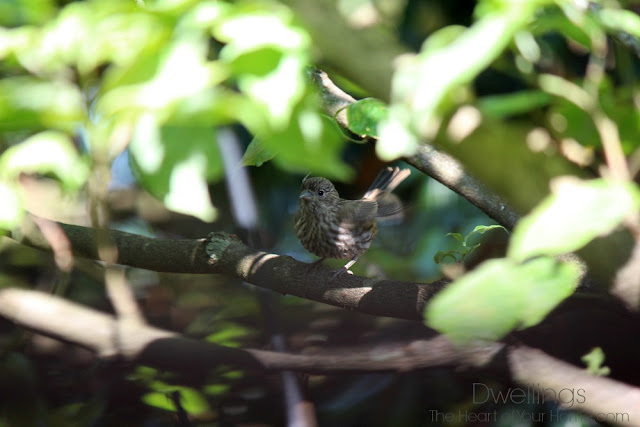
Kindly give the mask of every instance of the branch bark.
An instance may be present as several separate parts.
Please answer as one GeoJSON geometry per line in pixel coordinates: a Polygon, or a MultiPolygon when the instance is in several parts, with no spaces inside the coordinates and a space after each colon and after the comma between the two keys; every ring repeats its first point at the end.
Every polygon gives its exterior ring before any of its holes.
{"type": "Polygon", "coordinates": [[[590,375],[584,370],[550,356],[539,350],[527,346],[496,343],[457,348],[442,336],[364,348],[352,348],[330,354],[298,355],[259,350],[227,347],[182,337],[178,334],[149,326],[120,321],[112,316],[42,292],[9,288],[0,291],[0,315],[35,332],[85,347],[103,357],[120,358],[159,369],[185,373],[201,372],[223,365],[268,371],[291,370],[322,374],[403,371],[436,367],[452,367],[490,370],[501,376],[507,376],[517,383],[537,390],[547,398],[554,398],[567,407],[601,418],[607,414],[624,414],[629,420],[628,425],[640,425],[640,389],[607,378],[590,375]],[[570,401],[557,393],[564,389],[572,389],[576,393],[581,390],[585,401],[574,399],[570,401]]]}
{"type": "MultiPolygon", "coordinates": [[[[520,216],[507,202],[495,193],[489,190],[478,180],[467,172],[461,163],[453,157],[429,144],[423,144],[415,155],[403,159],[408,163],[427,175],[435,179],[473,204],[494,220],[508,229],[513,229],[520,216]]],[[[318,90],[321,96],[324,110],[330,115],[335,118],[337,123],[345,129],[350,128],[345,108],[357,101],[333,83],[326,73],[320,70],[309,71],[309,78],[318,90]]]]}
{"type": "MultiPolygon", "coordinates": [[[[67,236],[73,254],[79,257],[99,260],[97,240],[99,233],[104,233],[117,251],[114,263],[161,272],[201,274],[225,274],[266,289],[368,314],[412,320],[422,320],[422,315],[426,302],[446,284],[447,280],[440,280],[430,283],[417,283],[374,279],[346,275],[338,281],[333,280],[334,271],[324,268],[318,268],[311,271],[309,265],[288,257],[256,250],[245,245],[236,237],[223,233],[212,233],[208,239],[185,240],[181,239],[158,239],[112,230],[100,230],[62,223],[57,223],[67,236]]],[[[46,251],[52,251],[51,245],[37,227],[23,226],[24,232],[11,232],[10,237],[23,244],[46,251]]]]}

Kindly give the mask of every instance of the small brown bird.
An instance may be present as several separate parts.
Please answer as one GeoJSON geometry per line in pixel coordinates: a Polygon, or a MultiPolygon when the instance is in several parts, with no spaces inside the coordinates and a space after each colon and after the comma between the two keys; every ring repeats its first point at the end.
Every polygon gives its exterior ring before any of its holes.
{"type": "Polygon", "coordinates": [[[393,168],[389,167],[380,172],[361,200],[349,200],[341,199],[333,184],[328,179],[321,177],[305,178],[302,183],[300,197],[300,208],[295,217],[295,231],[303,246],[308,250],[321,258],[320,262],[327,258],[347,259],[351,260],[338,273],[352,273],[348,270],[369,247],[377,232],[376,218],[396,217],[402,214],[402,205],[398,198],[390,193],[410,174],[410,169],[393,168]]]}

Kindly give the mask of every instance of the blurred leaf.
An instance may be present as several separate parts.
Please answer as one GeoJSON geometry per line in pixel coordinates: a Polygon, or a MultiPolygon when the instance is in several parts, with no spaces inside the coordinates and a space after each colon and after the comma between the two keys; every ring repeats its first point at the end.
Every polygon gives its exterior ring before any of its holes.
{"type": "Polygon", "coordinates": [[[638,211],[640,207],[640,193],[635,185],[611,180],[599,179],[589,181],[564,180],[557,185],[556,191],[545,199],[528,215],[521,220],[514,229],[508,251],[508,256],[516,261],[539,255],[558,255],[574,251],[581,248],[594,238],[608,234],[620,224],[624,218],[638,211]]]}
{"type": "Polygon", "coordinates": [[[0,26],[13,27],[18,25],[33,24],[40,24],[51,18],[56,12],[55,2],[52,0],[23,0],[5,1],[0,2],[0,26]]]}
{"type": "Polygon", "coordinates": [[[365,98],[349,105],[346,110],[349,125],[348,126],[349,130],[358,135],[363,137],[367,136],[376,138],[379,136],[378,131],[378,125],[383,118],[385,118],[388,112],[388,106],[383,102],[373,98],[365,98]]]}
{"type": "Polygon", "coordinates": [[[220,330],[207,336],[206,341],[229,347],[239,347],[243,338],[253,335],[253,331],[250,329],[231,322],[226,322],[222,325],[217,325],[220,330]]]}
{"type": "Polygon", "coordinates": [[[536,90],[530,91],[520,91],[512,94],[488,96],[481,98],[478,102],[477,106],[482,113],[489,116],[500,118],[526,113],[530,111],[544,107],[551,103],[554,98],[550,95],[544,92],[536,90]]]}
{"type": "Polygon", "coordinates": [[[240,379],[244,377],[246,375],[245,371],[237,370],[230,370],[232,371],[223,372],[222,377],[232,380],[240,379]]]}
{"type": "Polygon", "coordinates": [[[606,376],[610,374],[610,368],[606,366],[603,366],[605,358],[605,355],[601,347],[594,347],[590,352],[586,354],[581,357],[582,362],[587,365],[587,371],[593,375],[602,376],[606,376]]]}
{"type": "Polygon", "coordinates": [[[546,8],[541,11],[535,20],[530,24],[530,29],[533,35],[539,36],[543,36],[551,34],[559,34],[570,39],[574,43],[581,46],[586,49],[590,49],[591,41],[589,36],[585,31],[585,29],[579,26],[568,18],[566,14],[559,8],[546,8]]]}
{"type": "Polygon", "coordinates": [[[203,387],[203,392],[208,395],[215,396],[222,396],[228,392],[230,388],[230,385],[224,384],[209,384],[203,387]]]}
{"type": "Polygon", "coordinates": [[[387,118],[380,124],[379,137],[376,146],[376,152],[383,160],[388,161],[415,153],[419,139],[433,138],[439,129],[443,114],[461,101],[465,97],[460,95],[479,73],[491,64],[511,42],[514,36],[535,14],[538,7],[550,2],[542,0],[526,2],[502,3],[500,8],[494,8],[483,2],[484,12],[476,11],[480,19],[470,27],[463,30],[458,26],[446,27],[436,32],[425,42],[419,55],[403,60],[394,74],[392,85],[392,101],[387,118]]]}
{"type": "Polygon", "coordinates": [[[575,265],[558,262],[551,258],[538,258],[524,264],[518,264],[508,259],[501,259],[486,261],[475,270],[448,285],[444,290],[438,293],[427,307],[425,313],[426,324],[444,334],[459,343],[466,343],[476,340],[498,340],[514,329],[530,327],[538,323],[559,303],[570,295],[577,285],[579,278],[579,269],[575,265]]]}
{"type": "Polygon", "coordinates": [[[309,45],[310,41],[306,33],[292,24],[293,17],[290,11],[285,8],[275,6],[269,10],[259,9],[249,10],[249,6],[237,8],[224,19],[220,20],[218,25],[213,29],[213,33],[216,38],[227,43],[221,54],[224,58],[229,59],[237,57],[249,51],[269,46],[284,50],[296,50],[304,48],[309,45]]]}
{"type": "Polygon", "coordinates": [[[149,52],[130,67],[119,69],[108,75],[104,85],[105,91],[97,106],[100,112],[108,116],[124,110],[159,110],[165,113],[169,112],[168,108],[188,97],[196,96],[201,92],[221,82],[227,75],[226,68],[216,62],[206,62],[206,39],[179,39],[160,52],[149,52]]]}
{"type": "Polygon", "coordinates": [[[548,118],[552,128],[559,139],[566,138],[571,138],[588,147],[596,147],[600,146],[600,137],[591,116],[583,110],[571,102],[564,100],[557,100],[557,102],[553,105],[549,111],[548,118]]]}
{"type": "Polygon", "coordinates": [[[12,230],[19,225],[24,215],[24,212],[21,200],[16,188],[0,180],[0,232],[3,230],[12,230]]]}
{"type": "Polygon", "coordinates": [[[259,167],[265,162],[271,160],[275,155],[268,150],[257,138],[253,138],[246,150],[243,156],[242,163],[245,166],[255,166],[259,167]]]}
{"type": "Polygon", "coordinates": [[[315,99],[310,96],[305,103],[296,110],[292,120],[286,128],[278,132],[268,132],[256,135],[267,152],[274,154],[273,161],[283,169],[304,174],[311,173],[342,180],[346,180],[350,178],[352,171],[341,159],[340,154],[345,141],[334,121],[319,112],[314,103],[315,99]]]}
{"type": "Polygon", "coordinates": [[[627,10],[622,10],[609,8],[605,8],[598,11],[595,15],[600,25],[610,30],[623,31],[632,35],[640,39],[640,17],[634,12],[627,10]]]}
{"type": "Polygon", "coordinates": [[[176,412],[177,409],[170,395],[172,392],[178,392],[180,397],[180,404],[187,413],[195,415],[202,414],[211,410],[205,397],[195,389],[181,386],[169,386],[165,387],[163,392],[152,392],[145,394],[142,398],[143,402],[151,406],[169,411],[176,412]]]}
{"type": "Polygon", "coordinates": [[[73,191],[78,190],[87,180],[89,173],[88,165],[82,160],[72,142],[66,134],[55,131],[45,131],[31,137],[20,143],[7,149],[0,157],[0,179],[16,179],[20,173],[26,173],[53,174],[59,179],[65,189],[73,191]]]}
{"type": "Polygon", "coordinates": [[[0,79],[0,131],[9,130],[19,130],[46,127],[65,130],[71,130],[84,120],[84,102],[80,91],[71,83],[56,80],[44,81],[29,77],[13,77],[0,79]]]}
{"type": "MultiPolygon", "coordinates": [[[[428,136],[432,131],[431,127],[438,108],[446,96],[453,90],[472,81],[475,76],[492,62],[510,42],[513,36],[536,12],[535,2],[522,3],[518,2],[497,12],[487,14],[469,28],[461,32],[456,28],[457,38],[446,44],[438,42],[435,46],[427,40],[421,52],[414,61],[408,61],[402,64],[394,76],[393,87],[393,100],[406,102],[412,108],[412,122],[420,135],[428,136]]],[[[445,28],[439,32],[451,30],[445,28]]]]}
{"type": "Polygon", "coordinates": [[[159,126],[155,118],[147,114],[139,122],[130,145],[130,159],[133,171],[142,186],[165,203],[168,208],[178,212],[195,216],[205,221],[212,221],[216,213],[211,203],[207,183],[221,177],[223,172],[222,162],[216,141],[214,130],[208,127],[171,126],[159,126]]]}
{"type": "Polygon", "coordinates": [[[220,52],[221,61],[230,64],[241,91],[265,108],[269,118],[269,129],[278,131],[286,127],[296,106],[303,96],[305,91],[304,68],[308,62],[307,49],[311,41],[305,32],[293,24],[293,17],[289,9],[273,7],[267,11],[263,9],[251,10],[241,6],[224,19],[221,19],[213,31],[215,37],[227,43],[220,52]]]}

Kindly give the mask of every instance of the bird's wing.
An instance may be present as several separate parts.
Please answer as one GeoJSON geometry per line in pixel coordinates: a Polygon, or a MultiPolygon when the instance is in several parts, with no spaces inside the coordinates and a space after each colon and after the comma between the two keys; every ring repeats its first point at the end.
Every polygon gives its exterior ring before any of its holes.
{"type": "Polygon", "coordinates": [[[377,218],[394,219],[402,219],[405,209],[402,203],[399,198],[395,195],[391,193],[386,193],[377,199],[377,218]]]}
{"type": "Polygon", "coordinates": [[[339,207],[338,214],[339,217],[342,222],[353,223],[371,221],[376,218],[378,211],[378,206],[377,202],[370,200],[342,200],[339,207]]]}

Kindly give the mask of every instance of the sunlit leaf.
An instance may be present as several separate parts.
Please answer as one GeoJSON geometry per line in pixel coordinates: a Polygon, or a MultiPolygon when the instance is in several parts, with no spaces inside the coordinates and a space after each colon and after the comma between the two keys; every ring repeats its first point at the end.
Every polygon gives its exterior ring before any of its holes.
{"type": "Polygon", "coordinates": [[[222,329],[217,332],[210,334],[206,337],[207,341],[230,347],[235,347],[239,346],[242,339],[252,334],[252,330],[230,322],[225,322],[223,326],[218,326],[222,329]]]}
{"type": "Polygon", "coordinates": [[[21,220],[24,215],[24,211],[22,207],[22,202],[18,193],[14,187],[7,184],[7,183],[0,181],[0,231],[5,230],[11,230],[18,226],[21,220]]]}
{"type": "Polygon", "coordinates": [[[239,9],[237,14],[221,21],[219,25],[214,29],[214,36],[220,40],[227,43],[222,54],[226,58],[236,57],[246,52],[267,46],[276,47],[285,50],[295,50],[307,46],[309,42],[308,36],[304,32],[290,24],[292,20],[291,14],[285,9],[279,9],[279,13],[266,13],[262,11],[251,12],[239,9]]]}
{"type": "Polygon", "coordinates": [[[71,130],[79,124],[85,117],[82,96],[79,90],[73,85],[67,82],[54,80],[50,81],[44,81],[29,77],[13,77],[0,79],[0,130],[17,130],[47,127],[56,129],[71,130]]]}
{"type": "Polygon", "coordinates": [[[188,97],[197,95],[202,91],[220,82],[226,75],[224,68],[215,63],[207,63],[206,58],[206,44],[204,40],[178,40],[159,55],[155,55],[156,59],[141,61],[120,75],[115,74],[106,82],[106,88],[113,88],[107,91],[97,106],[101,112],[108,115],[127,109],[147,109],[160,110],[168,108],[173,104],[188,97]]]}
{"type": "Polygon", "coordinates": [[[575,265],[558,262],[551,258],[538,258],[524,264],[518,264],[508,259],[491,260],[484,263],[475,270],[455,281],[442,291],[438,293],[426,308],[425,317],[427,325],[445,334],[456,342],[465,343],[477,340],[498,340],[514,329],[530,327],[538,323],[559,303],[570,295],[578,284],[579,270],[575,265]]]}
{"type": "Polygon", "coordinates": [[[640,17],[634,12],[627,10],[622,10],[610,8],[604,8],[596,13],[599,23],[607,29],[623,31],[640,38],[640,17]]]}
{"type": "Polygon", "coordinates": [[[166,390],[162,392],[152,392],[145,394],[142,398],[143,402],[154,407],[174,412],[178,409],[170,396],[174,393],[178,392],[180,405],[187,413],[195,415],[206,413],[211,409],[205,397],[195,389],[181,386],[168,386],[166,390]]]}
{"type": "Polygon", "coordinates": [[[78,189],[86,182],[89,172],[88,165],[79,155],[71,140],[66,134],[55,131],[44,131],[29,138],[21,143],[7,149],[0,157],[0,178],[7,179],[14,178],[23,172],[55,175],[61,182],[65,188],[73,191],[78,189]]]}
{"type": "Polygon", "coordinates": [[[594,347],[590,352],[586,354],[581,357],[581,361],[587,365],[587,370],[590,374],[601,376],[605,376],[610,374],[610,368],[604,365],[605,355],[601,347],[594,347]]]}
{"type": "Polygon", "coordinates": [[[349,105],[347,108],[348,128],[357,135],[362,136],[378,137],[378,125],[388,112],[388,106],[383,102],[373,98],[365,98],[349,105]]]}
{"type": "Polygon", "coordinates": [[[209,384],[203,387],[203,392],[208,395],[216,396],[220,396],[226,394],[230,388],[230,386],[226,384],[209,384]]]}
{"type": "Polygon", "coordinates": [[[566,180],[559,182],[554,193],[541,202],[532,212],[521,220],[514,229],[508,251],[508,256],[517,260],[522,260],[539,255],[557,255],[574,251],[581,248],[596,237],[608,234],[618,226],[625,217],[638,211],[640,207],[640,193],[635,185],[611,180],[598,179],[589,181],[566,180]]]}
{"type": "Polygon", "coordinates": [[[496,229],[501,229],[507,233],[508,234],[507,230],[504,226],[495,224],[487,226],[483,225],[479,225],[474,228],[467,236],[466,239],[467,239],[474,235],[479,234],[481,235],[489,231],[496,229]]]}
{"type": "Polygon", "coordinates": [[[221,177],[223,172],[222,162],[216,141],[214,130],[208,127],[170,126],[159,126],[154,117],[147,115],[139,122],[130,147],[132,168],[143,187],[165,203],[168,208],[178,212],[193,215],[205,221],[213,221],[216,212],[211,203],[207,183],[221,177]]]}
{"type": "Polygon", "coordinates": [[[306,108],[294,115],[295,119],[286,129],[281,132],[258,136],[267,150],[275,154],[273,161],[280,166],[285,169],[300,173],[311,173],[333,178],[345,180],[351,176],[351,169],[340,159],[340,151],[345,142],[341,134],[336,128],[334,123],[314,109],[306,108]]]}
{"type": "Polygon", "coordinates": [[[393,94],[395,100],[404,100],[411,106],[414,124],[421,134],[427,132],[431,115],[435,113],[442,100],[453,89],[469,82],[495,59],[510,42],[514,33],[533,15],[536,10],[519,4],[501,13],[490,14],[484,17],[462,33],[452,42],[446,45],[433,47],[426,43],[421,54],[413,62],[408,62],[400,68],[394,77],[393,94]]]}

